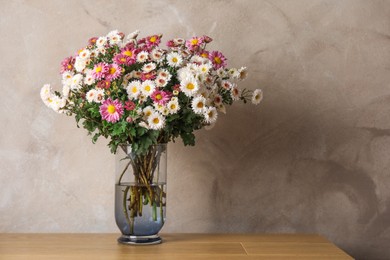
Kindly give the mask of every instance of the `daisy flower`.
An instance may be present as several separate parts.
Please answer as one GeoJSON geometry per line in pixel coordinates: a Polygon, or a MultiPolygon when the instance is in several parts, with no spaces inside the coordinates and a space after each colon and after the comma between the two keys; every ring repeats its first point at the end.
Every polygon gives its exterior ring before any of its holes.
{"type": "Polygon", "coordinates": [[[179,111],[180,107],[178,102],[176,98],[176,100],[172,100],[172,99],[167,103],[167,107],[168,109],[170,114],[175,114],[179,111]]]}
{"type": "Polygon", "coordinates": [[[149,80],[145,80],[147,81],[142,82],[141,87],[141,91],[144,95],[148,97],[149,96],[154,92],[156,87],[153,81],[149,80]]]}
{"type": "Polygon", "coordinates": [[[202,96],[199,95],[194,98],[191,103],[192,110],[197,114],[203,114],[205,112],[206,106],[206,99],[202,96]]]}
{"type": "Polygon", "coordinates": [[[190,97],[196,94],[199,88],[198,84],[195,78],[191,77],[188,77],[186,78],[180,82],[180,89],[186,96],[190,97]]]}
{"type": "Polygon", "coordinates": [[[157,79],[155,81],[157,86],[160,87],[164,87],[166,86],[168,82],[166,78],[161,77],[157,77],[157,79]]]}
{"type": "Polygon", "coordinates": [[[115,55],[113,59],[116,64],[121,65],[130,65],[134,63],[134,59],[132,59],[129,57],[121,53],[116,55],[115,55]]]}
{"type": "Polygon", "coordinates": [[[247,77],[248,73],[248,72],[246,67],[242,67],[238,70],[239,76],[237,77],[241,80],[243,80],[247,77]]]}
{"type": "Polygon", "coordinates": [[[62,84],[65,85],[70,86],[72,82],[72,78],[74,74],[73,72],[69,71],[65,71],[62,75],[62,84]]]}
{"type": "Polygon", "coordinates": [[[146,39],[146,45],[149,47],[155,47],[159,45],[161,41],[161,36],[157,35],[152,35],[154,36],[148,36],[146,39]]]}
{"type": "Polygon", "coordinates": [[[62,113],[66,111],[61,110],[66,104],[66,100],[63,98],[58,97],[58,96],[55,95],[51,97],[51,100],[49,106],[51,108],[56,112],[58,113],[62,113]]]}
{"type": "Polygon", "coordinates": [[[95,100],[97,92],[95,89],[93,89],[89,90],[86,94],[86,97],[87,101],[91,103],[92,102],[95,100]]]}
{"type": "Polygon", "coordinates": [[[103,37],[99,37],[96,41],[96,46],[99,48],[104,47],[107,42],[107,37],[101,36],[103,37]]]}
{"type": "Polygon", "coordinates": [[[123,106],[119,100],[113,100],[110,98],[106,99],[108,100],[103,101],[102,105],[101,105],[99,110],[103,120],[105,120],[108,122],[114,123],[118,121],[124,113],[123,106]]]}
{"type": "Polygon", "coordinates": [[[92,70],[88,71],[87,70],[84,80],[84,84],[89,85],[89,86],[95,83],[95,78],[93,77],[92,70]]]}
{"type": "Polygon", "coordinates": [[[136,52],[135,49],[134,49],[131,47],[126,47],[121,50],[121,54],[131,59],[131,60],[135,60],[136,56],[136,52]]]}
{"type": "Polygon", "coordinates": [[[191,70],[187,67],[184,67],[180,68],[177,72],[177,74],[179,81],[182,81],[187,78],[193,78],[193,74],[191,70]]]}
{"type": "Polygon", "coordinates": [[[140,51],[142,52],[138,53],[136,59],[138,60],[136,61],[142,63],[146,61],[147,61],[149,53],[148,55],[148,52],[144,51],[140,51]]]}
{"type": "Polygon", "coordinates": [[[165,125],[165,119],[160,113],[156,112],[153,112],[148,118],[148,124],[150,128],[151,129],[158,130],[162,129],[165,125]]]}
{"type": "Polygon", "coordinates": [[[142,111],[145,119],[146,119],[155,112],[154,111],[154,110],[152,106],[146,106],[142,111]]]}
{"type": "Polygon", "coordinates": [[[233,87],[233,84],[231,82],[224,80],[221,82],[221,85],[224,89],[229,90],[233,87]]]}
{"type": "Polygon", "coordinates": [[[156,72],[154,71],[152,71],[148,73],[141,73],[141,79],[142,81],[149,80],[154,80],[156,77],[156,72]]]}
{"type": "Polygon", "coordinates": [[[75,61],[75,58],[71,56],[66,58],[61,62],[61,68],[60,72],[63,73],[66,71],[70,71],[73,70],[75,61]]]}
{"type": "Polygon", "coordinates": [[[186,46],[189,50],[193,51],[198,50],[200,46],[203,42],[203,39],[199,37],[194,37],[186,41],[186,46]]]}
{"type": "Polygon", "coordinates": [[[136,99],[140,93],[141,87],[141,82],[138,80],[132,80],[128,85],[126,90],[129,97],[133,99],[136,99]]]}
{"type": "Polygon", "coordinates": [[[231,68],[231,70],[230,68],[228,72],[230,76],[230,77],[234,79],[238,79],[240,77],[240,73],[237,69],[233,68],[231,68]]]}
{"type": "Polygon", "coordinates": [[[111,45],[116,45],[120,43],[121,41],[121,37],[119,32],[117,31],[119,30],[115,30],[110,32],[107,34],[107,37],[111,45]]]}
{"type": "Polygon", "coordinates": [[[78,57],[77,56],[74,66],[76,71],[79,72],[83,72],[83,71],[85,68],[87,64],[87,60],[82,59],[78,57]]]}
{"type": "Polygon", "coordinates": [[[225,56],[220,52],[218,51],[213,51],[209,53],[209,59],[212,63],[214,68],[217,69],[226,67],[227,64],[225,56]]]}
{"type": "Polygon", "coordinates": [[[214,107],[209,107],[205,110],[204,114],[204,118],[206,123],[210,124],[214,124],[216,122],[218,114],[216,108],[214,107]]]}
{"type": "Polygon", "coordinates": [[[221,95],[220,94],[216,94],[213,99],[214,104],[217,106],[222,104],[223,103],[223,99],[221,95]]]}
{"type": "Polygon", "coordinates": [[[147,96],[142,93],[140,93],[138,97],[139,104],[140,103],[142,103],[147,101],[148,96],[147,96]]]}
{"type": "Polygon", "coordinates": [[[96,92],[94,100],[94,102],[98,103],[102,103],[104,100],[104,90],[102,89],[97,89],[96,92]]]}
{"type": "Polygon", "coordinates": [[[163,51],[160,49],[155,48],[151,53],[151,56],[152,60],[153,60],[157,62],[161,60],[163,56],[163,51]]]}
{"type": "Polygon", "coordinates": [[[108,71],[106,75],[107,80],[111,81],[116,79],[120,77],[122,72],[122,68],[116,64],[114,63],[109,65],[108,71]]]}
{"type": "Polygon", "coordinates": [[[71,84],[70,86],[72,90],[77,90],[81,88],[83,80],[83,76],[80,74],[75,74],[72,78],[71,84]]]}
{"type": "Polygon", "coordinates": [[[168,80],[168,81],[170,80],[172,76],[171,75],[168,71],[169,70],[163,69],[162,69],[158,71],[158,77],[164,78],[168,80]]]}
{"type": "Polygon", "coordinates": [[[96,64],[93,69],[92,74],[94,78],[99,80],[105,77],[105,75],[108,71],[109,69],[109,65],[107,63],[101,62],[97,64],[96,64]]]}
{"type": "Polygon", "coordinates": [[[202,64],[198,66],[198,73],[204,75],[208,73],[211,67],[211,65],[209,64],[202,64]]]}
{"type": "Polygon", "coordinates": [[[240,96],[240,94],[241,94],[239,89],[235,86],[231,88],[231,96],[234,101],[239,100],[240,96]]]}
{"type": "Polygon", "coordinates": [[[262,101],[263,97],[263,93],[261,89],[258,89],[254,90],[252,97],[252,103],[256,105],[260,103],[262,101]]]}
{"type": "Polygon", "coordinates": [[[45,100],[46,100],[53,95],[53,92],[50,84],[45,84],[41,89],[40,94],[41,98],[45,103],[46,104],[45,100]]]}
{"type": "Polygon", "coordinates": [[[176,52],[172,52],[167,55],[167,61],[169,66],[174,67],[178,67],[182,64],[183,60],[181,56],[181,55],[176,52]]]}
{"type": "Polygon", "coordinates": [[[91,53],[88,49],[84,49],[79,53],[78,58],[79,58],[83,60],[88,60],[90,58],[91,54],[91,53]]]}
{"type": "Polygon", "coordinates": [[[145,64],[142,68],[143,72],[148,73],[152,71],[156,68],[156,64],[152,62],[145,64]]]}
{"type": "Polygon", "coordinates": [[[169,101],[171,96],[170,93],[169,93],[165,91],[156,90],[152,93],[151,98],[155,103],[156,103],[160,105],[164,105],[169,101]]]}

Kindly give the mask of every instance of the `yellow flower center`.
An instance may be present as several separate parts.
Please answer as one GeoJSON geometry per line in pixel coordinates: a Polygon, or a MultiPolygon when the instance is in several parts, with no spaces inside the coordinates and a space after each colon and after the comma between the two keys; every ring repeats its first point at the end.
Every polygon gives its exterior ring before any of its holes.
{"type": "Polygon", "coordinates": [[[134,86],[132,89],[132,93],[134,93],[134,94],[138,92],[138,88],[134,86]]]}
{"type": "Polygon", "coordinates": [[[134,54],[130,51],[128,50],[122,53],[125,54],[123,55],[130,57],[134,56],[132,55],[134,54]]]}
{"type": "Polygon", "coordinates": [[[120,60],[121,62],[125,62],[127,60],[125,58],[121,58],[120,60]]]}
{"type": "Polygon", "coordinates": [[[192,90],[193,90],[195,86],[191,83],[188,83],[186,87],[187,89],[192,90]]]}
{"type": "Polygon", "coordinates": [[[145,90],[149,92],[151,88],[150,87],[148,84],[146,87],[145,85],[145,90]]]}
{"type": "Polygon", "coordinates": [[[107,108],[107,112],[110,114],[114,114],[116,111],[116,109],[114,105],[110,104],[107,108]]]}
{"type": "Polygon", "coordinates": [[[98,66],[95,70],[96,73],[98,73],[102,71],[102,67],[100,66],[98,66]]]}
{"type": "Polygon", "coordinates": [[[214,60],[217,64],[221,64],[222,61],[221,60],[218,56],[214,58],[214,60]]]}
{"type": "Polygon", "coordinates": [[[170,107],[170,109],[174,110],[176,107],[176,105],[175,104],[171,104],[170,107]]]}
{"type": "Polygon", "coordinates": [[[146,111],[145,115],[148,116],[152,115],[151,114],[151,111],[146,111]]]}
{"type": "Polygon", "coordinates": [[[72,65],[68,64],[67,68],[70,69],[72,69],[72,65]]]}
{"type": "Polygon", "coordinates": [[[198,43],[198,39],[192,39],[191,42],[192,45],[197,45],[198,43]]]}
{"type": "Polygon", "coordinates": [[[211,119],[213,116],[213,112],[211,110],[208,114],[208,115],[211,119]]]}
{"type": "Polygon", "coordinates": [[[204,106],[203,102],[199,102],[197,105],[198,108],[203,108],[204,106]]]}
{"type": "Polygon", "coordinates": [[[156,124],[158,124],[160,120],[156,117],[156,118],[153,119],[153,123],[156,124]]]}
{"type": "Polygon", "coordinates": [[[149,41],[153,43],[156,42],[157,38],[154,36],[152,36],[149,41]]]}
{"type": "Polygon", "coordinates": [[[109,71],[109,72],[111,75],[115,74],[116,70],[117,72],[116,68],[112,67],[111,67],[109,71]]]}
{"type": "Polygon", "coordinates": [[[161,100],[162,99],[162,95],[160,94],[158,94],[154,97],[158,100],[161,100]]]}
{"type": "Polygon", "coordinates": [[[175,57],[173,57],[172,60],[173,63],[177,63],[178,61],[179,60],[175,57]]]}
{"type": "Polygon", "coordinates": [[[207,53],[203,53],[202,52],[201,57],[206,58],[208,58],[208,54],[207,53]]]}

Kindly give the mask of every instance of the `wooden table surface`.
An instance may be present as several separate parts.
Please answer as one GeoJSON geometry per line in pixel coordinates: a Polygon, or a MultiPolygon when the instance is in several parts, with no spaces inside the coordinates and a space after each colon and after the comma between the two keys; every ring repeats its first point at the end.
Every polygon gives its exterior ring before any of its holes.
{"type": "Polygon", "coordinates": [[[0,234],[0,260],[43,259],[129,259],[145,260],[156,259],[212,259],[241,259],[245,260],[262,259],[354,259],[326,239],[318,235],[296,234],[170,234],[161,234],[164,243],[158,245],[144,246],[131,246],[118,244],[116,240],[119,234],[6,234],[0,234]]]}

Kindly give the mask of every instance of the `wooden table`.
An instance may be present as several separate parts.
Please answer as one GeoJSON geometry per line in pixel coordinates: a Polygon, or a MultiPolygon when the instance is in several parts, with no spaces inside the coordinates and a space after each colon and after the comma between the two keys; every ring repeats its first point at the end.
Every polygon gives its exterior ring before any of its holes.
{"type": "Polygon", "coordinates": [[[162,234],[163,244],[148,246],[130,246],[119,244],[115,241],[120,234],[0,234],[0,260],[51,259],[131,259],[143,260],[166,259],[172,260],[181,259],[241,259],[245,260],[262,259],[353,259],[348,255],[324,238],[318,235],[296,234],[171,234],[162,234]]]}

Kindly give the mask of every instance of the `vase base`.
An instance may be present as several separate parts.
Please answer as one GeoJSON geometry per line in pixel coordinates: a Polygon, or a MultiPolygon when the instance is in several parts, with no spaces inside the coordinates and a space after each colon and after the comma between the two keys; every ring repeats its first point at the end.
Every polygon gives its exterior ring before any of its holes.
{"type": "Polygon", "coordinates": [[[133,236],[123,235],[117,239],[118,242],[122,244],[131,245],[151,245],[158,244],[162,243],[162,239],[158,236],[157,235],[145,236],[133,236]]]}

